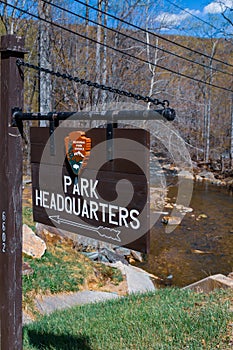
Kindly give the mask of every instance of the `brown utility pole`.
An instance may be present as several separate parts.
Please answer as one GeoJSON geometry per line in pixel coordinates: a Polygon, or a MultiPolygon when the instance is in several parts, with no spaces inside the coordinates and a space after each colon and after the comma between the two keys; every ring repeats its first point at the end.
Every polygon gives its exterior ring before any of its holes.
{"type": "Polygon", "coordinates": [[[16,63],[17,58],[24,59],[24,40],[14,35],[6,35],[1,37],[1,93],[0,116],[0,148],[1,152],[0,163],[0,218],[1,222],[0,241],[0,328],[1,332],[0,345],[0,350],[22,350],[22,240],[22,151],[21,136],[17,128],[11,126],[11,111],[13,107],[23,108],[23,80],[16,63]]]}

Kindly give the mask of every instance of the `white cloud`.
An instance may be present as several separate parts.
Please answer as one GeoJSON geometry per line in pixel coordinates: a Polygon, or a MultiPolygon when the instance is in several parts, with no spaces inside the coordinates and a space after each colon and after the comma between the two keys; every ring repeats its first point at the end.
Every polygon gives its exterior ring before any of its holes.
{"type": "Polygon", "coordinates": [[[166,24],[167,26],[172,25],[178,25],[184,20],[188,18],[192,15],[199,15],[200,13],[200,11],[199,10],[195,10],[185,9],[185,11],[182,11],[178,14],[174,14],[167,12],[163,12],[156,17],[155,20],[159,22],[163,23],[164,27],[166,24]]]}
{"type": "Polygon", "coordinates": [[[218,0],[220,1],[216,1],[212,2],[206,6],[204,8],[203,13],[206,14],[212,14],[221,13],[228,8],[233,8],[233,0],[218,0]]]}

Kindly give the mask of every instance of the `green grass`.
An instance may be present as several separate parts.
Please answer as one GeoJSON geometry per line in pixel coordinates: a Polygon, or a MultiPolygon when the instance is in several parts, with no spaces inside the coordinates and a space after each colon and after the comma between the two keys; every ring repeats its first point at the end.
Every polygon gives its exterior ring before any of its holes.
{"type": "Polygon", "coordinates": [[[23,224],[25,224],[29,226],[34,232],[35,230],[35,222],[33,221],[32,212],[32,208],[27,206],[23,206],[22,210],[23,220],[23,224]]]}
{"type": "Polygon", "coordinates": [[[229,306],[227,301],[230,297],[229,292],[219,291],[209,295],[197,294],[187,291],[175,289],[165,289],[144,295],[136,295],[106,302],[73,308],[43,317],[38,321],[29,325],[24,328],[24,350],[46,349],[67,350],[173,350],[191,349],[196,350],[231,349],[227,335],[227,326],[230,320],[229,306]]]}
{"type": "Polygon", "coordinates": [[[49,247],[49,248],[41,259],[35,259],[24,257],[24,261],[28,263],[34,272],[29,275],[23,276],[23,293],[26,295],[33,291],[36,295],[38,293],[42,294],[51,293],[53,294],[63,292],[71,292],[78,291],[80,287],[84,284],[86,278],[88,278],[93,275],[97,276],[96,280],[103,286],[109,279],[116,285],[123,280],[122,275],[119,270],[111,267],[96,263],[94,263],[84,256],[73,249],[64,245],[58,246],[54,244],[53,248],[49,247]]]}
{"type": "Polygon", "coordinates": [[[37,294],[38,295],[52,294],[61,292],[78,291],[84,282],[87,274],[85,270],[85,264],[79,262],[78,256],[75,263],[73,259],[67,259],[67,255],[69,256],[66,251],[61,252],[56,248],[52,251],[47,250],[44,256],[40,259],[35,259],[24,257],[24,261],[28,263],[33,270],[32,274],[23,276],[23,308],[33,315],[38,314],[34,304],[34,300],[37,294]],[[64,260],[61,258],[64,257],[64,260]]]}
{"type": "Polygon", "coordinates": [[[41,259],[34,259],[24,256],[24,261],[28,263],[34,272],[28,275],[23,276],[23,308],[33,314],[37,314],[36,310],[34,307],[34,300],[36,295],[41,295],[69,292],[75,292],[81,289],[85,289],[84,286],[91,282],[92,288],[103,286],[109,281],[116,285],[123,280],[120,271],[114,268],[93,262],[87,258],[82,254],[78,252],[68,245],[55,245],[47,245],[47,251],[41,259]]]}
{"type": "Polygon", "coordinates": [[[75,262],[71,259],[67,259],[66,252],[62,254],[57,255],[47,251],[44,256],[40,259],[36,259],[24,258],[24,261],[28,262],[33,270],[33,274],[23,277],[23,292],[28,293],[31,291],[39,292],[43,294],[47,292],[54,293],[79,290],[79,286],[83,284],[85,276],[86,278],[85,266],[77,261],[75,262]]]}
{"type": "MultiPolygon", "coordinates": [[[[57,312],[49,316],[42,316],[37,313],[33,301],[36,295],[75,291],[83,288],[84,284],[90,281],[92,285],[101,286],[110,280],[117,284],[123,279],[119,271],[101,264],[94,263],[68,245],[62,245],[57,243],[48,245],[45,255],[40,259],[32,259],[24,256],[24,261],[28,262],[33,270],[33,274],[23,277],[23,296],[24,310],[38,317],[38,321],[24,327],[24,350],[48,349],[59,350],[183,350],[212,350],[216,349],[231,350],[232,330],[228,327],[230,320],[229,304],[228,300],[232,299],[232,292],[222,291],[217,291],[209,295],[199,294],[177,289],[166,289],[143,295],[136,295],[97,304],[87,305],[57,312]]],[[[23,207],[23,221],[34,230],[35,225],[32,219],[32,211],[30,207],[23,207]]]]}
{"type": "MultiPolygon", "coordinates": [[[[33,315],[37,315],[37,310],[35,309],[34,300],[36,295],[41,295],[69,292],[75,292],[86,288],[97,289],[101,286],[105,286],[110,280],[114,285],[118,285],[123,279],[121,272],[117,269],[98,263],[93,262],[82,254],[74,249],[72,243],[68,241],[59,242],[59,238],[53,242],[47,242],[47,248],[44,256],[40,259],[35,259],[25,256],[23,258],[24,262],[28,263],[34,273],[23,276],[23,309],[33,315]]],[[[33,229],[35,232],[35,224],[32,218],[32,208],[25,206],[23,209],[23,222],[33,229]]]]}

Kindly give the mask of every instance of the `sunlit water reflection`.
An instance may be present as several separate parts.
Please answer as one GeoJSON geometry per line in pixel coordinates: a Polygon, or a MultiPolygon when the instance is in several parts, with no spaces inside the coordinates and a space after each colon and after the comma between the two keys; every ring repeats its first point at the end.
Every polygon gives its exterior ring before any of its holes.
{"type": "MultiPolygon", "coordinates": [[[[232,192],[226,189],[205,182],[194,184],[194,189],[190,206],[194,209],[192,213],[186,214],[181,224],[170,234],[165,233],[165,227],[159,219],[151,231],[151,242],[150,253],[147,257],[145,262],[138,265],[148,271],[163,278],[172,275],[172,285],[184,286],[203,278],[209,275],[218,273],[227,274],[233,271],[233,199],[232,192]],[[207,218],[202,218],[198,219],[199,214],[206,214],[207,218]]],[[[169,186],[169,196],[174,204],[177,190],[177,186],[169,186]]]]}

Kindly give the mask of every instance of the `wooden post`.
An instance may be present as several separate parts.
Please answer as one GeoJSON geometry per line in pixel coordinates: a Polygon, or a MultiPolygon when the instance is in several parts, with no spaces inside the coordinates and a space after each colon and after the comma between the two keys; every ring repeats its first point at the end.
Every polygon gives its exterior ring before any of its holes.
{"type": "Polygon", "coordinates": [[[1,331],[0,336],[1,350],[22,350],[22,245],[22,150],[21,137],[16,127],[11,127],[11,111],[13,107],[23,108],[23,80],[16,63],[17,58],[24,58],[24,40],[13,35],[6,35],[1,37],[1,94],[0,117],[0,148],[1,152],[0,163],[0,218],[1,222],[0,245],[0,317],[1,331]]]}

